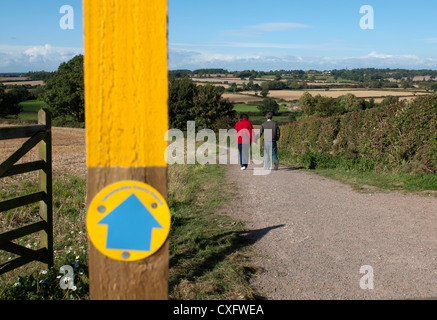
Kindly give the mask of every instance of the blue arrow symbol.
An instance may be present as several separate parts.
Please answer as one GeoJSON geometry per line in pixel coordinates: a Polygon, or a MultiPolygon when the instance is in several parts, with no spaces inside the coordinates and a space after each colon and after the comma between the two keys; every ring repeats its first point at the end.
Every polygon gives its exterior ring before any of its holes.
{"type": "Polygon", "coordinates": [[[97,223],[100,225],[108,225],[107,236],[106,249],[134,250],[135,251],[150,251],[151,247],[152,231],[154,228],[163,229],[161,225],[139,199],[135,194],[133,194],[97,223]]]}

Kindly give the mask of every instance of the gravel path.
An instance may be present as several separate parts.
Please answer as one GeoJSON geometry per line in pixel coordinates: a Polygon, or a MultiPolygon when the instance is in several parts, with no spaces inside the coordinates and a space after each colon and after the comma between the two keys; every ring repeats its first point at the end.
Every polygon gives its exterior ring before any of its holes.
{"type": "Polygon", "coordinates": [[[253,243],[255,255],[254,262],[264,270],[253,282],[263,298],[275,300],[323,299],[332,300],[367,299],[428,299],[437,297],[437,198],[407,195],[401,193],[361,192],[354,191],[350,186],[304,171],[281,168],[265,176],[255,176],[252,165],[247,171],[240,172],[238,165],[228,166],[227,181],[237,187],[239,197],[225,208],[231,216],[245,221],[249,238],[253,243]],[[363,290],[360,285],[361,278],[371,276],[368,271],[360,273],[361,266],[371,266],[373,270],[373,289],[363,290]]]}

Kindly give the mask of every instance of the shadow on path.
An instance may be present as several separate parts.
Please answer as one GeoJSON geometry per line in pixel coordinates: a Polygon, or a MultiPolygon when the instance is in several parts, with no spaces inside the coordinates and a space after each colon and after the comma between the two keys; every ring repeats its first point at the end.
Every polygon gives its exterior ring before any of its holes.
{"type": "MultiPolygon", "coordinates": [[[[235,252],[236,252],[255,243],[261,239],[271,231],[286,226],[283,224],[281,225],[273,226],[255,230],[246,230],[242,231],[232,230],[227,232],[214,235],[209,237],[205,236],[199,239],[192,245],[190,249],[182,253],[176,255],[171,258],[170,263],[171,266],[177,266],[180,261],[189,257],[199,261],[192,261],[191,268],[188,273],[183,274],[179,274],[170,281],[170,285],[173,286],[177,285],[183,278],[192,281],[197,277],[201,276],[208,272],[235,252]],[[211,251],[203,251],[208,247],[218,243],[222,243],[219,250],[211,251]],[[204,252],[203,259],[195,259],[196,253],[193,252],[199,250],[204,252]]],[[[255,269],[251,270],[249,266],[245,266],[246,273],[256,273],[255,269]]],[[[261,299],[263,297],[256,297],[261,299]]]]}
{"type": "MultiPolygon", "coordinates": [[[[280,171],[298,171],[306,168],[302,167],[281,167],[276,170],[272,169],[271,168],[271,172],[280,171]]],[[[248,167],[250,168],[246,169],[247,171],[266,170],[261,167],[248,167]]]]}
{"type": "Polygon", "coordinates": [[[254,244],[261,239],[267,234],[271,231],[286,226],[285,224],[280,224],[282,225],[273,226],[255,230],[244,231],[240,233],[240,235],[245,236],[249,242],[250,246],[254,244]]]}

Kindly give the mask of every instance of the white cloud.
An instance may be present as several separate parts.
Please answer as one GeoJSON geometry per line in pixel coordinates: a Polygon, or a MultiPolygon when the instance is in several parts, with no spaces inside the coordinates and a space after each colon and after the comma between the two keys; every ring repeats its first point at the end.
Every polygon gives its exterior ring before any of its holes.
{"type": "Polygon", "coordinates": [[[437,65],[437,60],[433,58],[421,58],[415,55],[398,55],[373,52],[363,56],[338,57],[320,56],[305,56],[289,54],[220,54],[203,51],[170,48],[169,63],[169,69],[188,69],[193,70],[203,68],[223,68],[232,71],[251,69],[268,71],[283,69],[288,70],[297,69],[310,70],[308,69],[326,70],[350,68],[395,68],[418,69],[436,69],[437,65]]]}
{"type": "Polygon", "coordinates": [[[374,52],[372,52],[368,54],[367,58],[384,59],[389,59],[393,61],[396,60],[404,60],[417,61],[421,61],[421,60],[418,56],[414,55],[399,55],[385,54],[381,54],[374,52]]]}
{"type": "Polygon", "coordinates": [[[35,46],[28,49],[24,51],[24,54],[28,56],[29,58],[29,62],[35,62],[39,60],[39,59],[43,59],[44,60],[48,58],[51,53],[52,55],[53,51],[51,44],[47,44],[43,46],[35,46]]]}
{"type": "Polygon", "coordinates": [[[62,47],[56,47],[49,44],[47,44],[40,46],[20,46],[0,45],[0,72],[23,72],[44,70],[47,71],[53,71],[57,69],[61,63],[69,60],[79,54],[83,54],[84,50],[82,48],[62,47]]]}

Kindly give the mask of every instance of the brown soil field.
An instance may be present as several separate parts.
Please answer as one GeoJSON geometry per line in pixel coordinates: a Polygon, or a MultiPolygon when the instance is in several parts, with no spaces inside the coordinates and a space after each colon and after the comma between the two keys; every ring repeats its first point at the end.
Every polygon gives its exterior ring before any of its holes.
{"type": "Polygon", "coordinates": [[[196,82],[197,85],[201,85],[200,86],[209,84],[213,86],[221,86],[225,88],[229,88],[230,86],[229,84],[215,83],[210,83],[200,82],[196,82]]]}
{"type": "Polygon", "coordinates": [[[26,81],[8,82],[3,82],[3,85],[18,85],[18,86],[22,85],[39,86],[44,85],[44,81],[40,80],[41,81],[26,81]]]}
{"type": "MultiPolygon", "coordinates": [[[[413,98],[414,94],[419,95],[426,95],[427,93],[412,92],[404,91],[384,91],[358,90],[354,90],[346,89],[342,90],[338,89],[339,90],[331,90],[327,91],[323,90],[279,90],[273,91],[272,89],[269,93],[269,96],[275,98],[287,100],[297,100],[306,92],[308,92],[314,96],[320,94],[320,95],[335,98],[337,98],[348,93],[351,93],[358,97],[365,98],[371,97],[378,98],[376,97],[382,98],[389,95],[401,97],[409,97],[413,98]]],[[[249,95],[254,94],[254,91],[242,91],[241,94],[249,95]]]]}
{"type": "MultiPolygon", "coordinates": [[[[52,147],[53,169],[53,174],[63,174],[68,173],[78,175],[82,177],[86,177],[86,154],[85,133],[85,129],[65,128],[60,128],[54,127],[52,130],[52,147]]],[[[6,140],[0,141],[0,162],[2,162],[15,152],[27,139],[15,139],[13,140],[6,140]]],[[[27,162],[37,160],[38,153],[38,149],[36,146],[17,163],[27,162]]],[[[0,127],[8,126],[1,123],[0,127]]]]}
{"type": "Polygon", "coordinates": [[[24,81],[28,80],[28,77],[0,77],[0,82],[7,81],[24,81]]]}
{"type": "MultiPolygon", "coordinates": [[[[316,86],[324,85],[333,86],[352,85],[354,85],[357,83],[349,82],[351,83],[338,82],[320,81],[316,81],[314,82],[308,82],[307,84],[311,86],[311,85],[316,86]]],[[[302,81],[297,81],[300,82],[302,81]]],[[[336,88],[335,90],[337,90],[336,88]]]]}
{"type": "MultiPolygon", "coordinates": [[[[404,100],[410,101],[414,100],[417,96],[399,96],[399,98],[401,101],[404,100]]],[[[374,98],[374,100],[376,103],[380,103],[385,99],[383,98],[374,98]]],[[[365,99],[368,100],[370,99],[365,99]]]]}
{"type": "Polygon", "coordinates": [[[261,101],[263,100],[262,97],[251,96],[246,94],[237,94],[225,93],[221,96],[224,98],[228,98],[231,102],[236,103],[248,103],[252,102],[261,101]]]}

